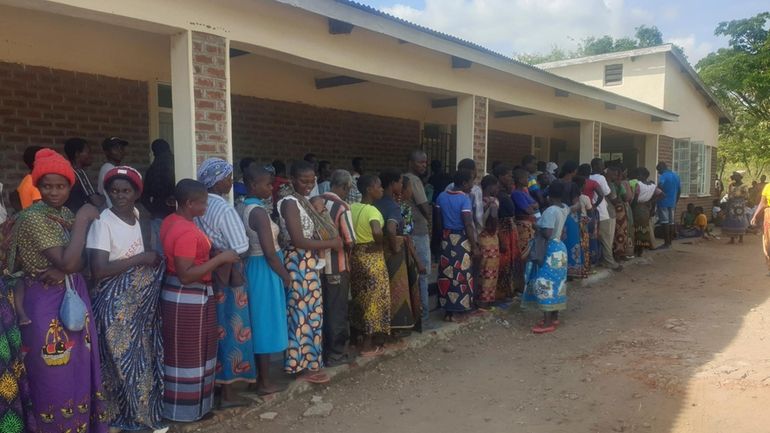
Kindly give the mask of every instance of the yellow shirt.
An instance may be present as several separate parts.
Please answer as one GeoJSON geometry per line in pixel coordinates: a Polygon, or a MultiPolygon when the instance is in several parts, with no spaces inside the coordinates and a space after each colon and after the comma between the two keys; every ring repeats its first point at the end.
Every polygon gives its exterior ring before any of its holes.
{"type": "Polygon", "coordinates": [[[378,221],[381,227],[384,226],[384,219],[380,211],[372,205],[357,203],[351,205],[352,220],[357,244],[362,244],[373,243],[374,239],[370,223],[373,221],[378,221]]]}
{"type": "Polygon", "coordinates": [[[22,209],[25,209],[32,205],[34,202],[40,200],[41,196],[39,191],[32,183],[32,179],[31,174],[27,174],[22,180],[17,189],[21,203],[22,209]]]}
{"type": "Polygon", "coordinates": [[[761,194],[763,198],[767,201],[768,206],[770,206],[770,183],[768,183],[763,189],[761,194]]]}
{"type": "Polygon", "coordinates": [[[699,229],[701,230],[705,230],[707,228],[708,224],[707,218],[705,214],[701,213],[696,216],[696,217],[694,221],[694,226],[699,229]]]}

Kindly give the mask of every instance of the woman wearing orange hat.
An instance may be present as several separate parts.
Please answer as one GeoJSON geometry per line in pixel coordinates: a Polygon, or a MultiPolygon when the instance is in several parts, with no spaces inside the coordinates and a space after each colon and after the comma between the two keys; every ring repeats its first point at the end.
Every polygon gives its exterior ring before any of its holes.
{"type": "Polygon", "coordinates": [[[25,291],[23,307],[31,321],[21,327],[22,344],[30,350],[24,360],[29,376],[32,410],[37,423],[37,432],[84,431],[101,433],[107,431],[107,415],[102,391],[98,344],[85,280],[80,273],[83,263],[81,259],[89,224],[98,217],[98,210],[91,205],[84,205],[75,216],[65,205],[75,178],[71,165],[59,154],[49,149],[37,151],[31,179],[40,191],[42,199],[21,213],[14,226],[12,246],[9,254],[8,267],[10,271],[23,271],[25,291]],[[79,330],[68,329],[60,317],[60,308],[68,289],[73,290],[85,306],[85,325],[79,330]]]}
{"type": "Polygon", "coordinates": [[[141,195],[143,184],[141,176],[134,168],[119,165],[105,173],[104,184],[112,206],[101,213],[99,220],[93,222],[88,233],[86,246],[89,252],[92,275],[97,282],[94,292],[93,309],[99,338],[105,394],[112,406],[110,423],[111,431],[153,429],[158,432],[168,430],[162,423],[163,358],[159,304],[162,277],[165,269],[160,256],[155,251],[146,251],[135,203],[141,195]]]}

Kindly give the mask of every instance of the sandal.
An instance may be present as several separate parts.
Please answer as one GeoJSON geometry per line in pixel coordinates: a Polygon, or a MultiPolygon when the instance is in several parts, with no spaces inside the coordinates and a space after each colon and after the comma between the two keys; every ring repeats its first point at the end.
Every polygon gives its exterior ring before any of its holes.
{"type": "Polygon", "coordinates": [[[296,379],[301,380],[311,383],[316,384],[325,384],[330,382],[330,379],[325,373],[317,372],[310,374],[304,374],[296,379]]]}
{"type": "MultiPolygon", "coordinates": [[[[558,319],[551,321],[552,325],[557,327],[560,325],[560,321],[558,319]]],[[[545,323],[544,320],[540,320],[537,324],[538,327],[543,327],[545,323]]]]}
{"type": "Polygon", "coordinates": [[[556,329],[556,327],[552,325],[548,327],[544,327],[539,325],[532,328],[532,332],[536,334],[544,334],[554,332],[556,329]]]}
{"type": "Polygon", "coordinates": [[[381,346],[377,346],[374,350],[368,351],[364,351],[360,352],[361,357],[371,358],[380,356],[384,354],[384,348],[381,346]]]}

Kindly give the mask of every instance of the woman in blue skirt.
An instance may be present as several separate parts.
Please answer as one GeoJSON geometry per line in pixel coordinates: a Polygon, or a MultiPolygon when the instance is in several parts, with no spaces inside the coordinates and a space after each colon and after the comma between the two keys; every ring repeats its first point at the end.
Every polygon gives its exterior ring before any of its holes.
{"type": "Polygon", "coordinates": [[[256,387],[258,395],[268,395],[281,390],[269,383],[269,366],[270,354],[284,351],[288,345],[288,328],[286,316],[286,297],[284,288],[290,285],[290,277],[284,265],[283,254],[277,241],[280,228],[269,217],[270,209],[267,201],[272,195],[273,175],[262,167],[253,164],[244,171],[244,182],[247,189],[247,194],[242,211],[242,217],[250,245],[246,268],[247,289],[252,327],[252,340],[258,375],[256,387]]]}

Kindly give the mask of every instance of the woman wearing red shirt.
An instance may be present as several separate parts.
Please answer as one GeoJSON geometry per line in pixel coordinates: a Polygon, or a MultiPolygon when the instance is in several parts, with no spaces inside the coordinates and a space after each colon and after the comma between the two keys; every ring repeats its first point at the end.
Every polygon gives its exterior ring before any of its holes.
{"type": "Polygon", "coordinates": [[[161,294],[162,331],[164,350],[164,417],[176,422],[190,422],[200,420],[212,409],[218,337],[217,328],[216,303],[211,284],[211,272],[222,264],[237,263],[240,259],[236,251],[228,250],[211,257],[211,242],[193,222],[193,218],[203,216],[207,208],[208,194],[206,187],[201,183],[190,179],[184,179],[177,183],[174,196],[177,202],[177,211],[165,218],[161,226],[160,236],[166,258],[167,274],[161,294]]]}
{"type": "Polygon", "coordinates": [[[604,198],[600,185],[596,181],[589,179],[592,171],[590,164],[583,164],[579,166],[577,174],[585,179],[585,182],[582,193],[592,199],[593,209],[588,211],[588,221],[586,226],[589,236],[589,250],[584,252],[584,263],[594,264],[601,262],[601,246],[598,236],[598,230],[599,216],[597,206],[604,198]]]}

